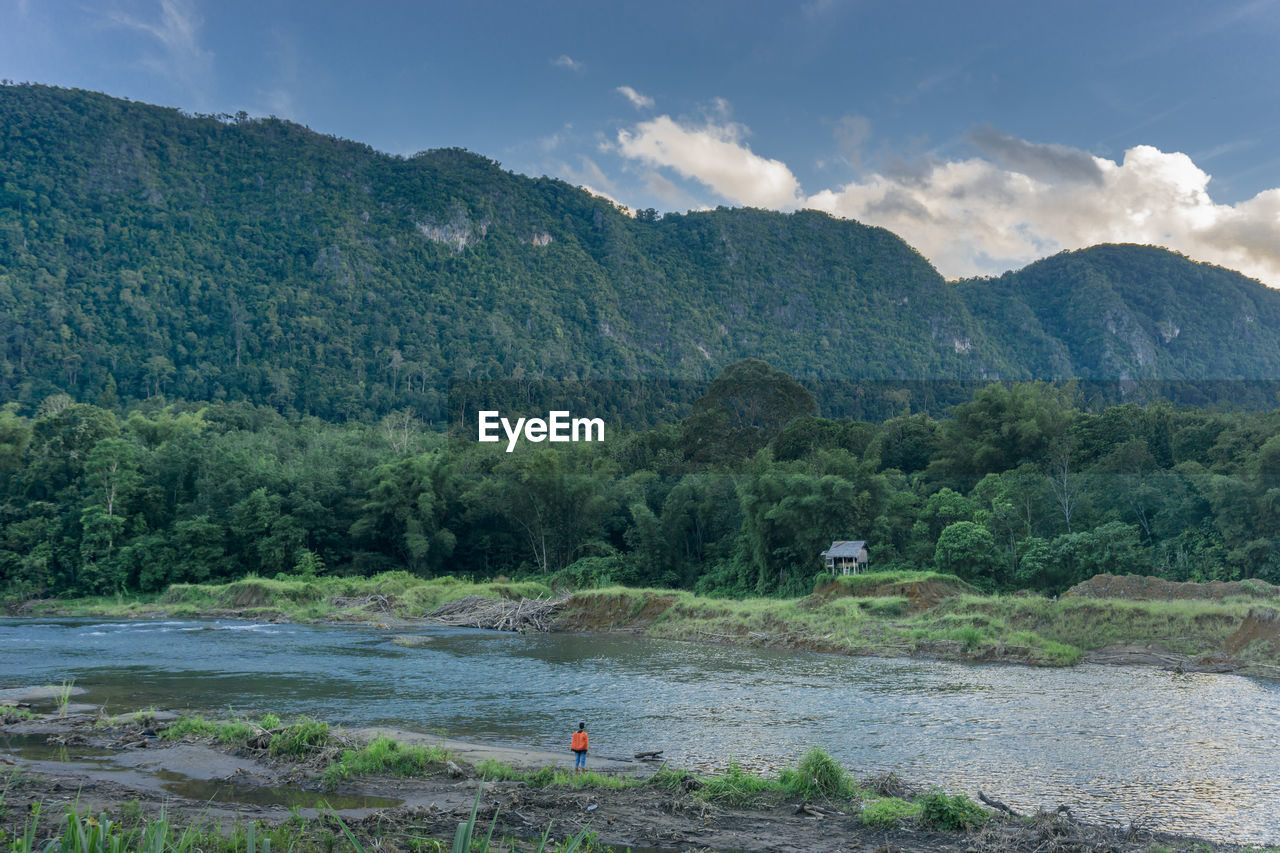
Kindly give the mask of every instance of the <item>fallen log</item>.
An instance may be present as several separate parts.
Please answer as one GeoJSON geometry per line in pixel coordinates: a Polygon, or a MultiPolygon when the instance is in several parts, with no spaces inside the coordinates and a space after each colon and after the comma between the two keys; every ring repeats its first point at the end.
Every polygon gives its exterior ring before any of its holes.
{"type": "Polygon", "coordinates": [[[825,818],[825,813],[816,809],[806,802],[800,804],[797,808],[795,812],[796,815],[805,814],[821,819],[825,818]]]}
{"type": "Polygon", "coordinates": [[[664,750],[657,750],[655,751],[648,751],[636,753],[634,756],[635,759],[646,760],[658,760],[664,750]]]}
{"type": "Polygon", "coordinates": [[[1013,817],[1020,817],[1020,815],[1005,804],[1003,802],[989,798],[985,793],[979,790],[978,795],[979,800],[990,807],[997,809],[1006,813],[1013,817]]]}

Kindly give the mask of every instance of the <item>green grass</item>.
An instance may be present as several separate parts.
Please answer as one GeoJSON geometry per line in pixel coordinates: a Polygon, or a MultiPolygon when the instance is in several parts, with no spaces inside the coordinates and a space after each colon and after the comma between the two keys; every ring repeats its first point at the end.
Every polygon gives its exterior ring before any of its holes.
{"type": "Polygon", "coordinates": [[[894,828],[904,823],[915,821],[920,817],[922,806],[916,802],[910,802],[894,797],[870,799],[863,803],[859,818],[864,825],[880,828],[894,828]]]}
{"type": "Polygon", "coordinates": [[[808,800],[848,800],[858,797],[861,792],[852,778],[822,749],[814,747],[807,752],[794,770],[783,770],[779,776],[779,780],[785,793],[789,796],[798,796],[808,800]]]}
{"type": "Polygon", "coordinates": [[[177,740],[187,736],[216,739],[225,744],[236,745],[243,744],[260,732],[258,728],[245,721],[213,722],[197,717],[183,717],[162,731],[159,736],[164,740],[177,740]]]}
{"type": "Polygon", "coordinates": [[[93,597],[36,604],[35,612],[52,612],[74,616],[138,617],[159,615],[185,617],[232,613],[247,618],[269,619],[282,618],[303,622],[349,619],[374,620],[386,615],[409,618],[422,616],[447,602],[473,595],[488,598],[548,597],[552,590],[539,582],[473,583],[448,576],[426,580],[404,571],[392,571],[369,577],[309,577],[280,574],[273,578],[251,576],[225,584],[177,584],[156,595],[93,597]],[[360,602],[376,595],[378,603],[385,599],[390,612],[366,607],[360,602]]]}
{"type": "Polygon", "coordinates": [[[326,746],[330,738],[329,724],[304,717],[272,736],[269,742],[269,751],[272,756],[282,756],[296,758],[304,758],[326,746]]]}
{"type": "Polygon", "coordinates": [[[71,695],[74,687],[74,680],[67,680],[58,685],[54,686],[55,692],[55,701],[59,717],[66,717],[71,695]]]}
{"type": "Polygon", "coordinates": [[[7,718],[12,718],[21,721],[28,721],[38,719],[38,715],[32,712],[28,709],[9,705],[0,705],[0,719],[7,718]]]}
{"type": "Polygon", "coordinates": [[[326,790],[333,790],[343,781],[353,776],[382,775],[405,777],[422,776],[438,771],[450,757],[450,753],[441,746],[422,747],[404,744],[381,735],[359,750],[346,750],[339,759],[331,763],[322,774],[322,782],[326,790]]]}
{"type": "Polygon", "coordinates": [[[735,762],[731,761],[727,769],[720,773],[704,778],[698,792],[701,798],[718,805],[741,808],[761,807],[774,801],[777,795],[784,793],[784,786],[780,780],[759,776],[744,770],[735,762]]]}
{"type": "MultiPolygon", "coordinates": [[[[680,591],[615,586],[575,592],[564,611],[574,627],[591,630],[642,629],[650,636],[693,641],[796,648],[851,654],[923,655],[965,659],[1001,660],[1047,666],[1066,666],[1079,662],[1087,652],[1116,644],[1149,645],[1192,656],[1219,652],[1258,599],[1243,595],[1227,600],[1135,601],[1012,595],[983,596],[954,576],[932,572],[892,571],[825,579],[837,592],[791,600],[767,598],[721,599],[680,591]],[[913,610],[911,586],[923,584],[947,596],[927,610],[913,610]]],[[[424,580],[399,570],[367,578],[279,576],[273,579],[250,577],[223,585],[174,585],[163,596],[131,599],[102,598],[52,604],[60,612],[89,615],[202,615],[231,612],[248,617],[322,621],[423,616],[446,602],[472,595],[493,598],[546,597],[551,590],[537,582],[474,583],[449,577],[424,580]],[[387,611],[364,605],[369,601],[386,602],[387,611]]],[[[1241,651],[1238,658],[1261,674],[1280,673],[1280,646],[1261,642],[1241,651]]]]}
{"type": "Polygon", "coordinates": [[[878,587],[907,583],[925,583],[942,584],[954,587],[960,591],[976,591],[974,587],[954,575],[932,571],[884,571],[882,572],[868,572],[856,575],[836,576],[827,575],[820,577],[819,584],[823,579],[832,580],[848,595],[859,595],[878,587]]]}
{"type": "Polygon", "coordinates": [[[611,789],[618,790],[645,786],[649,780],[622,776],[601,774],[593,771],[577,772],[568,769],[549,766],[533,769],[520,769],[506,763],[490,759],[476,763],[473,770],[485,781],[520,781],[533,788],[554,787],[573,789],[611,789]]]}

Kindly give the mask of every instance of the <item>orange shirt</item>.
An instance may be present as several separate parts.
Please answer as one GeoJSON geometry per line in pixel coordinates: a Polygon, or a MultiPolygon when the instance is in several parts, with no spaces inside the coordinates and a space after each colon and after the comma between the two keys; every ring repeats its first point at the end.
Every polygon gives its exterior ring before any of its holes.
{"type": "Polygon", "coordinates": [[[588,751],[588,734],[584,731],[577,731],[572,735],[571,748],[572,751],[588,751]]]}

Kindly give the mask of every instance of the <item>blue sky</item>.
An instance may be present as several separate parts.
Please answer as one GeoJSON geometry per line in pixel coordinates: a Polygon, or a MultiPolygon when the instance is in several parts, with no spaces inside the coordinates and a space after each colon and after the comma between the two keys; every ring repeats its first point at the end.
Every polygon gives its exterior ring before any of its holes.
{"type": "Polygon", "coordinates": [[[0,0],[0,77],[84,88],[197,112],[274,114],[399,155],[442,146],[465,146],[524,174],[558,176],[633,207],[681,210],[723,204],[793,209],[810,206],[900,232],[950,277],[996,273],[1061,250],[1115,239],[1159,244],[1280,283],[1280,2],[1144,2],[879,2],[875,0],[814,0],[810,2],[582,3],[239,0],[0,0]]]}

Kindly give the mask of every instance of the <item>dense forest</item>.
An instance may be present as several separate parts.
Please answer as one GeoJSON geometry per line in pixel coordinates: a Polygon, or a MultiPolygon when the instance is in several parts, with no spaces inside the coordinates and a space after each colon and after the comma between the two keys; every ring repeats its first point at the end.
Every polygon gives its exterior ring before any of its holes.
{"type": "Polygon", "coordinates": [[[1245,277],[1148,246],[1102,246],[1056,256],[997,278],[948,282],[893,233],[820,214],[733,210],[637,216],[561,181],[513,175],[487,159],[455,148],[396,158],[277,119],[193,115],[76,90],[0,84],[0,591],[7,596],[158,591],[170,583],[289,573],[535,575],[577,585],[607,581],[676,586],[729,595],[806,593],[822,565],[817,554],[834,539],[866,539],[877,568],[943,568],[988,589],[1057,591],[1096,572],[1146,572],[1176,579],[1280,578],[1280,333],[1280,295],[1245,277]],[[553,402],[608,421],[606,442],[566,446],[477,444],[470,419],[481,406],[544,412],[553,402]]]}
{"type": "Polygon", "coordinates": [[[371,573],[399,567],[419,575],[536,576],[572,585],[616,582],[684,587],[728,595],[805,593],[822,568],[818,553],[834,539],[866,538],[876,568],[940,568],[990,590],[1031,589],[1054,592],[1101,571],[1154,573],[1172,579],[1258,578],[1280,583],[1280,412],[1216,412],[1158,404],[1082,408],[1076,384],[991,384],[941,418],[909,413],[879,423],[820,417],[809,391],[761,361],[733,363],[680,420],[656,428],[612,433],[602,444],[523,444],[514,451],[426,429],[405,409],[372,423],[282,417],[272,406],[235,403],[140,405],[122,413],[55,394],[27,418],[12,403],[0,413],[0,574],[8,596],[162,590],[167,584],[282,573],[371,573]]]}
{"type": "MultiPolygon", "coordinates": [[[[991,380],[1258,380],[1280,376],[1280,295],[1250,279],[1152,247],[1105,246],[1057,256],[999,278],[948,283],[916,252],[888,231],[810,211],[784,214],[748,209],[629,216],[612,203],[557,180],[513,175],[487,159],[455,148],[396,158],[277,119],[195,115],[81,91],[25,84],[0,86],[0,397],[31,411],[57,392],[111,410],[160,399],[267,405],[287,417],[373,420],[404,408],[437,427],[447,416],[450,381],[685,379],[705,383],[737,358],[758,357],[811,384],[825,412],[878,419],[899,409],[831,392],[828,383],[844,380],[952,380],[970,383],[912,404],[939,414],[991,380]]],[[[1214,385],[1187,385],[1191,403],[1214,385]]]]}

